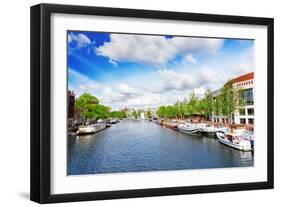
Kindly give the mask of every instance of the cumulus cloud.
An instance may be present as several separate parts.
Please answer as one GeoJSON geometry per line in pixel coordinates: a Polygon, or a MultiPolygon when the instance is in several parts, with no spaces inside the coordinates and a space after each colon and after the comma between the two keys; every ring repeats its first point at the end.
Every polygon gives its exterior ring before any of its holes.
{"type": "Polygon", "coordinates": [[[173,90],[177,90],[181,91],[186,90],[197,88],[208,84],[215,83],[217,80],[214,70],[208,69],[209,68],[204,68],[199,70],[194,73],[185,73],[177,72],[170,70],[166,69],[158,70],[159,75],[162,80],[162,84],[150,90],[153,92],[156,93],[161,93],[173,90]]]}
{"type": "Polygon", "coordinates": [[[160,65],[165,65],[169,61],[174,59],[178,55],[184,55],[189,53],[204,52],[215,52],[220,49],[223,43],[222,39],[201,38],[183,37],[179,37],[167,38],[163,36],[153,36],[121,34],[110,34],[110,42],[106,42],[101,46],[96,48],[96,54],[101,56],[108,57],[110,62],[136,62],[153,65],[159,66],[160,65]]]}
{"type": "Polygon", "coordinates": [[[117,83],[117,88],[120,93],[126,95],[130,96],[138,94],[137,90],[134,88],[126,84],[122,83],[118,84],[117,83]]]}
{"type": "Polygon", "coordinates": [[[114,86],[114,88],[113,88],[109,86],[104,86],[103,91],[102,98],[101,96],[102,101],[106,103],[121,102],[125,102],[133,98],[135,98],[141,96],[141,92],[140,94],[137,89],[124,83],[119,83],[114,86]]]}

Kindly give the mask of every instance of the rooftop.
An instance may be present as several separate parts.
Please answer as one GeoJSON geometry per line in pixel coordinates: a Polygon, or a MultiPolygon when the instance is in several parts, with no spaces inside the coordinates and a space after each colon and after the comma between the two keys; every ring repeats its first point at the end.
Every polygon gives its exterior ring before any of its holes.
{"type": "Polygon", "coordinates": [[[249,80],[254,79],[254,72],[253,72],[246,74],[233,79],[232,80],[232,84],[235,83],[236,83],[249,80]]]}

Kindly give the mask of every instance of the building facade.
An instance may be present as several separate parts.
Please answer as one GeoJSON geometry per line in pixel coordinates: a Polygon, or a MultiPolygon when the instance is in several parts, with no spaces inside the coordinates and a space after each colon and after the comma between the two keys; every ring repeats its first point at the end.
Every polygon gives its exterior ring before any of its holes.
{"type": "MultiPolygon", "coordinates": [[[[217,122],[224,123],[245,124],[254,124],[254,112],[255,114],[254,107],[254,72],[252,72],[235,78],[231,80],[232,87],[239,90],[239,94],[242,99],[244,100],[244,104],[236,110],[234,112],[231,117],[231,120],[229,120],[229,117],[221,116],[213,114],[212,115],[212,121],[217,122]]],[[[213,100],[215,101],[216,97],[219,95],[220,91],[218,90],[213,92],[213,100]]]]}
{"type": "Polygon", "coordinates": [[[74,92],[69,90],[68,93],[68,101],[67,99],[68,103],[68,118],[74,118],[75,104],[75,96],[74,92]]]}
{"type": "Polygon", "coordinates": [[[68,109],[68,115],[67,113],[68,119],[68,127],[74,127],[74,126],[82,124],[84,122],[84,118],[81,115],[81,111],[77,108],[75,106],[75,95],[74,91],[68,91],[67,102],[68,106],[67,111],[68,109]]]}
{"type": "Polygon", "coordinates": [[[245,105],[238,109],[234,112],[234,123],[237,124],[254,124],[254,112],[255,114],[254,107],[254,73],[252,72],[236,78],[232,80],[232,87],[241,91],[241,95],[245,105]]]}

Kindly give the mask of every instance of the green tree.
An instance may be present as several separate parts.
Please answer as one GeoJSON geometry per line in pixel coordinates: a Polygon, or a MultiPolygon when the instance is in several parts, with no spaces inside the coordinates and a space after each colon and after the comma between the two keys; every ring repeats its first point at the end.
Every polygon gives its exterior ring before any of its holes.
{"type": "Polygon", "coordinates": [[[219,98],[220,104],[220,111],[222,115],[228,117],[231,121],[231,116],[234,111],[242,106],[243,102],[242,104],[240,97],[239,96],[239,90],[232,88],[233,87],[229,84],[225,84],[223,88],[221,89],[219,98]]]}
{"type": "Polygon", "coordinates": [[[99,101],[97,97],[93,96],[92,95],[88,93],[84,93],[76,100],[75,105],[78,109],[80,109],[84,118],[93,118],[95,115],[93,113],[94,108],[93,107],[99,103],[99,101]]]}
{"type": "Polygon", "coordinates": [[[88,106],[88,109],[86,113],[84,114],[86,114],[86,118],[90,118],[95,120],[99,119],[103,119],[111,117],[110,116],[110,108],[106,106],[98,104],[92,104],[88,106]]]}
{"type": "Polygon", "coordinates": [[[212,113],[213,109],[213,98],[211,90],[208,87],[207,90],[205,92],[204,98],[199,101],[199,110],[200,114],[203,114],[207,120],[212,113]]]}
{"type": "Polygon", "coordinates": [[[136,111],[135,110],[132,112],[132,116],[136,119],[138,118],[138,115],[136,111]]]}
{"type": "Polygon", "coordinates": [[[113,111],[110,113],[110,117],[112,118],[121,119],[128,117],[127,116],[126,112],[122,111],[113,111]]]}
{"type": "Polygon", "coordinates": [[[185,110],[185,115],[189,116],[194,115],[198,113],[198,99],[195,94],[194,90],[193,90],[190,96],[190,98],[188,102],[186,103],[184,108],[185,110]]]}
{"type": "Polygon", "coordinates": [[[150,119],[152,116],[151,110],[149,108],[146,112],[146,117],[150,119]]]}
{"type": "Polygon", "coordinates": [[[166,117],[166,107],[164,106],[160,106],[157,111],[156,113],[158,117],[162,118],[166,117]]]}
{"type": "Polygon", "coordinates": [[[219,115],[221,115],[221,107],[220,96],[216,96],[213,102],[213,110],[214,114],[218,116],[219,115]]]}

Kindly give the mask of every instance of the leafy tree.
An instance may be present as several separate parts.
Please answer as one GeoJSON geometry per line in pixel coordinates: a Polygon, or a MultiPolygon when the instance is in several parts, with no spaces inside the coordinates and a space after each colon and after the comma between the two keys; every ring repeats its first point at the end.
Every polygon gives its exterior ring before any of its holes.
{"type": "Polygon", "coordinates": [[[164,106],[160,106],[157,111],[156,113],[158,116],[158,117],[162,118],[166,117],[166,107],[164,106]]]}
{"type": "Polygon", "coordinates": [[[190,98],[188,102],[185,107],[185,113],[187,116],[194,115],[198,113],[198,99],[195,94],[194,90],[193,90],[190,96],[190,98]]]}
{"type": "Polygon", "coordinates": [[[75,105],[78,109],[80,109],[84,118],[93,118],[95,115],[93,113],[94,108],[93,107],[99,103],[99,102],[98,98],[95,97],[88,93],[84,93],[76,100],[75,105]]]}
{"type": "Polygon", "coordinates": [[[84,114],[86,114],[86,118],[90,118],[95,120],[100,119],[102,119],[109,118],[110,114],[110,108],[106,106],[98,104],[92,104],[90,105],[89,106],[87,112],[84,114]]]}
{"type": "Polygon", "coordinates": [[[176,107],[172,106],[167,106],[166,109],[166,117],[169,118],[175,118],[177,116],[177,112],[176,107]]]}
{"type": "Polygon", "coordinates": [[[222,115],[227,117],[230,119],[233,112],[237,109],[241,107],[242,103],[239,96],[239,92],[237,89],[231,88],[233,87],[229,84],[225,84],[223,88],[221,89],[219,98],[220,102],[220,110],[222,115]]]}
{"type": "Polygon", "coordinates": [[[199,107],[201,114],[203,114],[207,120],[210,114],[211,116],[211,114],[213,110],[213,99],[211,90],[208,87],[206,91],[203,99],[199,101],[199,107]]]}
{"type": "Polygon", "coordinates": [[[151,118],[152,117],[151,110],[149,108],[146,112],[146,116],[147,118],[151,118]]]}
{"type": "Polygon", "coordinates": [[[122,119],[127,117],[126,113],[123,111],[112,111],[110,115],[111,118],[122,119]]]}
{"type": "Polygon", "coordinates": [[[215,115],[221,115],[221,105],[220,96],[216,96],[218,97],[215,97],[215,99],[213,103],[213,111],[215,115]]]}

